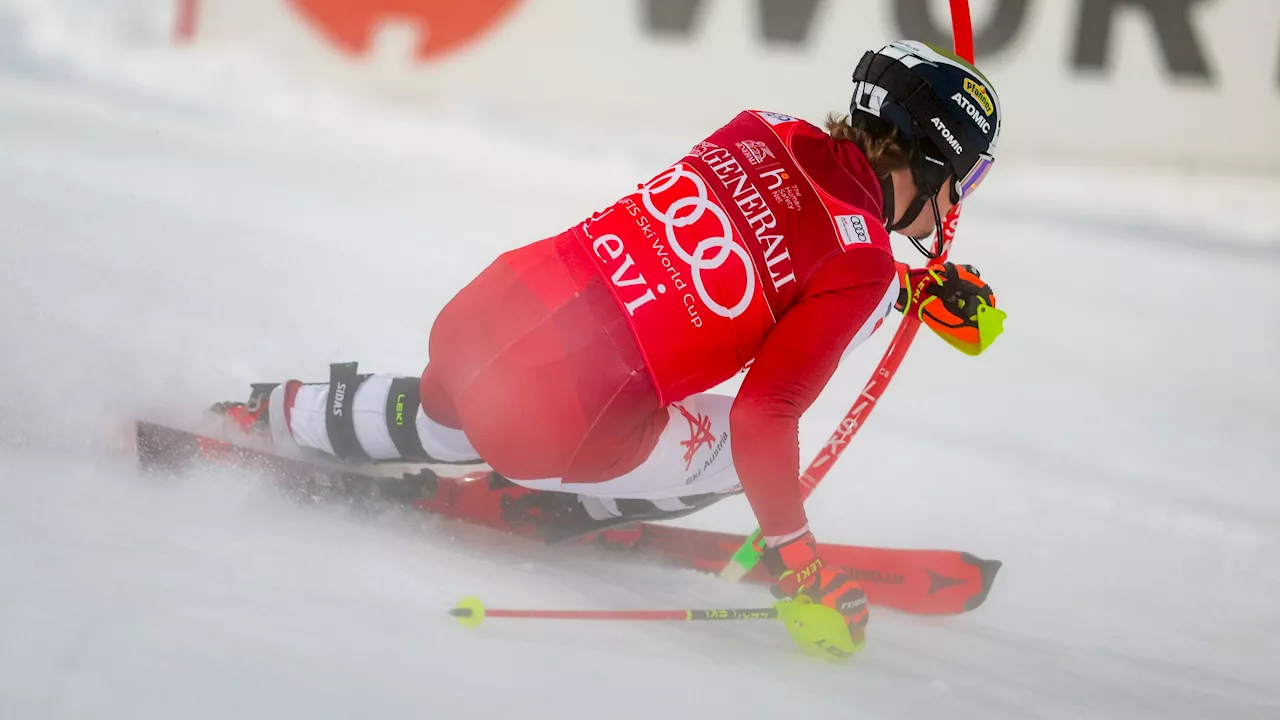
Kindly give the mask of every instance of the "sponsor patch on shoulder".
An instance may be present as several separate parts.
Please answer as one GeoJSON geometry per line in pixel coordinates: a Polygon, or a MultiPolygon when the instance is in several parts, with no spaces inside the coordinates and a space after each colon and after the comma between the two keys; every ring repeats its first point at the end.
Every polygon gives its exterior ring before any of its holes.
{"type": "Polygon", "coordinates": [[[840,234],[843,246],[847,247],[854,244],[871,244],[871,237],[863,215],[843,215],[834,217],[840,234]]]}
{"type": "Polygon", "coordinates": [[[764,111],[760,111],[757,113],[771,125],[776,126],[784,123],[796,121],[796,118],[787,115],[764,111]]]}

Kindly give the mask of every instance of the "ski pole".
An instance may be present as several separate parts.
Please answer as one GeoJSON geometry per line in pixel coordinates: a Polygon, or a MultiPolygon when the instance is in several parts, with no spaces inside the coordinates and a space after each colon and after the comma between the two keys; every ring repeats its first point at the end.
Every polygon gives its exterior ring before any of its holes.
{"type": "Polygon", "coordinates": [[[780,620],[801,650],[807,654],[838,660],[848,658],[863,649],[865,642],[861,637],[853,639],[842,615],[833,608],[814,603],[803,594],[793,600],[780,600],[771,607],[740,609],[616,610],[591,611],[559,610],[487,609],[477,597],[466,597],[448,612],[464,627],[475,628],[487,618],[562,620],[667,621],[780,620]]]}
{"type": "Polygon", "coordinates": [[[780,618],[778,605],[763,608],[727,609],[625,610],[543,610],[486,608],[478,598],[468,596],[448,612],[464,627],[476,627],[487,618],[562,620],[664,621],[765,620],[771,620],[780,618]]]}

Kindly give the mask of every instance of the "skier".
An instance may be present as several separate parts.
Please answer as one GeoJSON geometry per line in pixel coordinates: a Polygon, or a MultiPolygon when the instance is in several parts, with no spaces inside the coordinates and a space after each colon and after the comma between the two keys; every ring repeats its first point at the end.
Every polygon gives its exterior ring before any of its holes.
{"type": "Polygon", "coordinates": [[[744,111],[629,196],[563,233],[503,254],[445,305],[431,329],[429,363],[420,377],[357,374],[355,364],[333,365],[329,382],[257,386],[249,403],[214,406],[246,429],[268,435],[279,445],[320,451],[346,461],[486,462],[495,472],[487,480],[436,478],[420,506],[438,513],[538,537],[564,537],[626,522],[668,518],[696,510],[729,495],[744,491],[766,539],[766,564],[787,596],[802,594],[841,613],[858,648],[868,616],[865,593],[848,570],[823,563],[808,525],[799,484],[798,420],[830,379],[840,359],[873,334],[891,309],[918,314],[929,328],[965,353],[979,354],[995,337],[976,323],[980,305],[999,316],[991,290],[972,268],[946,263],[915,270],[894,263],[888,232],[904,233],[931,260],[942,254],[942,220],[951,207],[972,194],[991,167],[1000,128],[1000,103],[990,83],[972,65],[944,51],[905,40],[865,54],[855,71],[850,116],[828,116],[825,130],[784,114],[744,111]],[[704,392],[743,370],[747,372],[736,398],[704,392]]]}

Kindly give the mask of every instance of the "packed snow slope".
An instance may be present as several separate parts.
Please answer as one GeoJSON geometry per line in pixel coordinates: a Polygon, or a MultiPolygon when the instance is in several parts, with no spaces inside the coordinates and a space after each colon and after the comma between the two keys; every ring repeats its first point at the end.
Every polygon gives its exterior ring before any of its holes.
{"type": "MultiPolygon", "coordinates": [[[[171,479],[141,476],[131,466],[126,435],[131,418],[179,413],[244,394],[249,381],[324,377],[327,362],[358,359],[367,370],[417,373],[425,362],[428,326],[445,300],[498,253],[565,228],[648,178],[699,138],[609,142],[520,128],[476,113],[414,118],[360,107],[338,97],[281,90],[271,73],[236,74],[240,59],[135,55],[67,59],[47,36],[41,53],[0,52],[0,639],[0,718],[253,718],[552,717],[568,719],[846,717],[871,718],[1279,717],[1280,464],[1280,224],[1276,178],[1184,178],[1153,170],[1002,166],[966,210],[955,258],[978,264],[1010,314],[1005,336],[982,359],[964,357],[923,335],[876,415],[809,504],[814,531],[825,541],[961,549],[1006,561],[991,598],[977,613],[942,620],[873,613],[868,652],[838,667],[802,658],[773,624],[679,625],[491,623],[466,632],[444,614],[462,596],[476,593],[492,605],[580,608],[662,608],[766,604],[767,592],[685,572],[525,544],[422,517],[361,518],[339,508],[301,508],[242,474],[208,471],[171,479]]],[[[888,334],[838,373],[801,428],[809,457],[855,398],[888,334]]],[[[688,521],[702,527],[746,532],[754,523],[740,497],[688,521]]]]}

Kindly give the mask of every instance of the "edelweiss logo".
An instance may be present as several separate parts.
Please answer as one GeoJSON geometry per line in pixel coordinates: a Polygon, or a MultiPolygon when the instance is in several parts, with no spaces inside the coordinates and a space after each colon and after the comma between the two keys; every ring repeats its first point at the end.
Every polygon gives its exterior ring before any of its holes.
{"type": "Polygon", "coordinates": [[[741,150],[749,162],[754,166],[758,165],[769,159],[775,159],[777,158],[764,142],[757,140],[746,140],[736,143],[737,147],[741,150]]]}
{"type": "Polygon", "coordinates": [[[709,448],[714,448],[714,436],[712,432],[712,426],[709,416],[700,413],[692,414],[679,404],[673,405],[680,412],[689,425],[690,436],[688,440],[681,442],[681,446],[685,448],[683,458],[686,462],[686,470],[691,469],[693,459],[699,449],[704,445],[709,448]]]}

